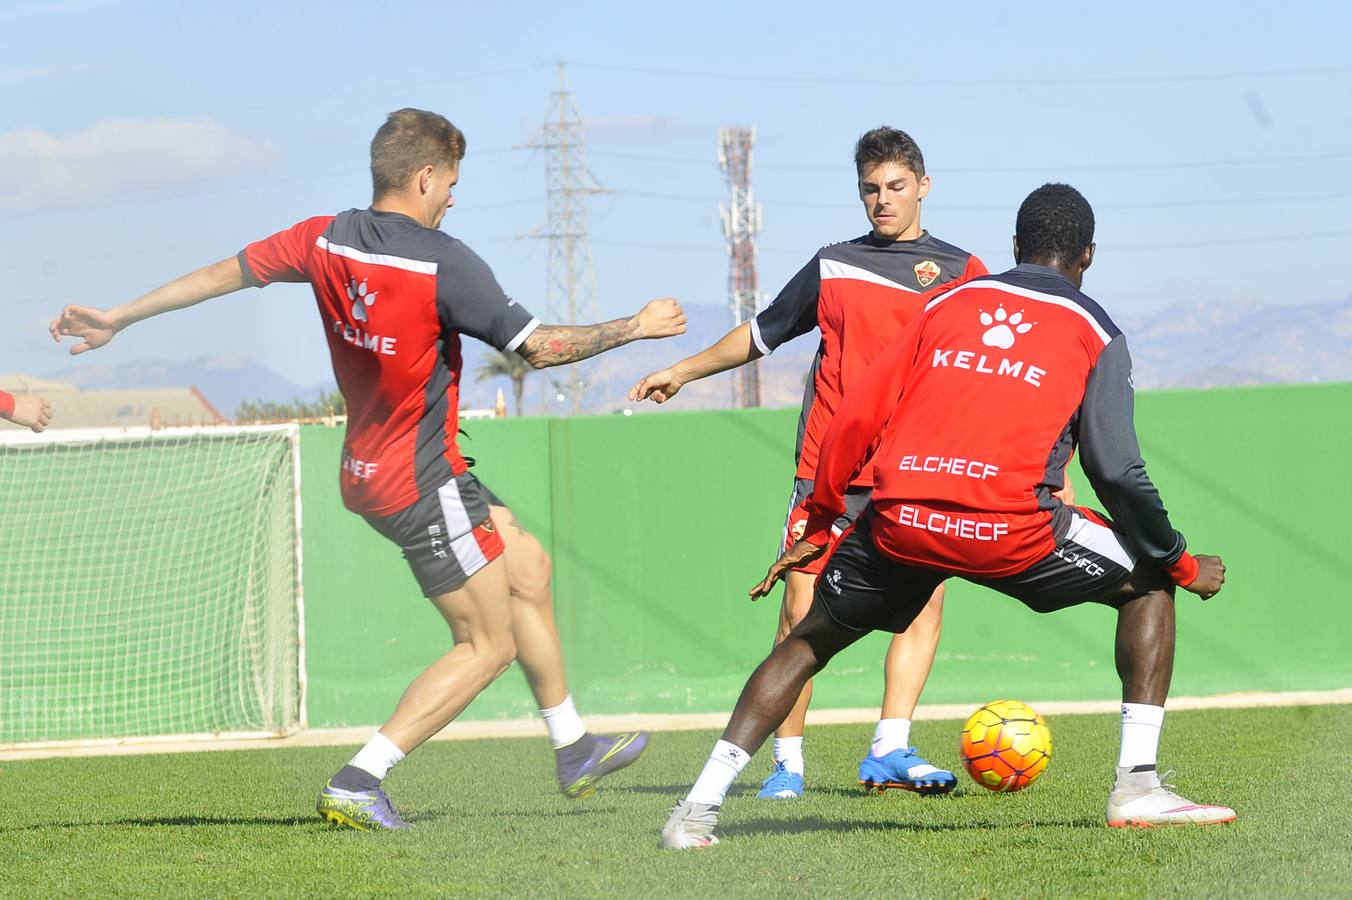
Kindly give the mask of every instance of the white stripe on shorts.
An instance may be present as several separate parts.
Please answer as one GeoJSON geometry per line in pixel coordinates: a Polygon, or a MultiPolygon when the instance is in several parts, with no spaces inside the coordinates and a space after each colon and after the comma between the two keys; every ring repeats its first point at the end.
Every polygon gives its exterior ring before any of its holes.
{"type": "Polygon", "coordinates": [[[453,537],[450,542],[451,550],[467,578],[488,564],[488,561],[473,533],[473,528],[468,512],[465,507],[455,479],[451,479],[438,489],[438,497],[443,516],[446,522],[448,534],[453,537]]]}
{"type": "Polygon", "coordinates": [[[1129,572],[1134,569],[1135,561],[1113,530],[1090,520],[1072,510],[1072,521],[1065,538],[1118,564],[1129,572]]]}

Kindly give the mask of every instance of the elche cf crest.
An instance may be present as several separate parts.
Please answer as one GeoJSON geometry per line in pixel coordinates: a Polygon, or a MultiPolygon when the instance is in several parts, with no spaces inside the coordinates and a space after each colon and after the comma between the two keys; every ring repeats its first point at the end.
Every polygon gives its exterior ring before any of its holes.
{"type": "Polygon", "coordinates": [[[939,265],[931,260],[925,260],[914,265],[914,271],[918,282],[921,287],[928,287],[938,278],[942,271],[939,265]]]}

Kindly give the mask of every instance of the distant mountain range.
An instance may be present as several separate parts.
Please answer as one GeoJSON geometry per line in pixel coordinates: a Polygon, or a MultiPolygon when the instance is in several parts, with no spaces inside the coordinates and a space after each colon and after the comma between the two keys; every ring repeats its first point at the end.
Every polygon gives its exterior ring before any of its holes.
{"type": "MultiPolygon", "coordinates": [[[[1179,305],[1142,317],[1119,319],[1132,349],[1137,389],[1182,388],[1352,380],[1352,299],[1276,308],[1246,301],[1179,305]]],[[[115,366],[82,366],[51,373],[47,377],[90,389],[194,385],[228,417],[246,400],[286,401],[316,399],[321,390],[334,389],[331,381],[309,386],[295,384],[243,353],[229,352],[181,362],[141,361],[115,366]]],[[[719,305],[688,305],[688,333],[665,342],[633,344],[593,361],[591,370],[602,412],[627,408],[626,391],[647,372],[692,354],[718,340],[732,324],[727,311],[719,305]]],[[[763,400],[765,406],[792,406],[800,402],[805,378],[818,342],[814,332],[787,344],[761,363],[763,400]]],[[[491,408],[499,386],[512,395],[506,378],[476,382],[476,369],[488,351],[481,344],[466,340],[462,407],[491,408]]],[[[732,378],[726,374],[689,385],[669,408],[690,410],[731,406],[732,378]]],[[[563,413],[567,406],[556,399],[563,372],[546,370],[529,375],[523,411],[529,415],[563,413]]]]}
{"type": "Polygon", "coordinates": [[[225,417],[232,418],[242,401],[259,399],[282,402],[298,399],[315,400],[322,389],[334,389],[331,381],[309,387],[298,385],[258,362],[246,353],[224,352],[178,362],[154,360],[136,361],[119,365],[81,365],[48,374],[47,378],[74,384],[81,389],[195,386],[225,417]]]}

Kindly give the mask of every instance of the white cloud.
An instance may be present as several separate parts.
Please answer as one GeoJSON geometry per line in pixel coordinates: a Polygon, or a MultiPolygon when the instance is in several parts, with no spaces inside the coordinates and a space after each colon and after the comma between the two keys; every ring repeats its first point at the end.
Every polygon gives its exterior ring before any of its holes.
{"type": "Polygon", "coordinates": [[[29,211],[76,205],[115,194],[195,184],[252,169],[268,167],[277,162],[280,153],[269,140],[235,132],[211,119],[111,119],[96,123],[80,132],[60,136],[31,127],[0,133],[0,210],[29,211]]]}

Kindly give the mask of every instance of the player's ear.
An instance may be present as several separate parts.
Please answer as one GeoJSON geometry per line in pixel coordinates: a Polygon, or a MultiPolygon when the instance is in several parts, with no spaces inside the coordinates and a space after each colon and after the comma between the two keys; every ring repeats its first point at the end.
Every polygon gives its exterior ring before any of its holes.
{"type": "Polygon", "coordinates": [[[1081,271],[1087,270],[1092,264],[1096,247],[1095,243],[1091,242],[1087,247],[1081,257],[1080,262],[1081,271]]]}
{"type": "Polygon", "coordinates": [[[425,194],[429,192],[435,168],[431,165],[427,165],[418,170],[417,181],[418,188],[420,193],[425,194]]]}
{"type": "Polygon", "coordinates": [[[1016,265],[1021,263],[1021,254],[1017,235],[1011,237],[1013,257],[1016,265]]]}
{"type": "Polygon", "coordinates": [[[917,199],[919,200],[923,199],[928,195],[931,185],[930,175],[926,174],[918,180],[917,199]]]}

